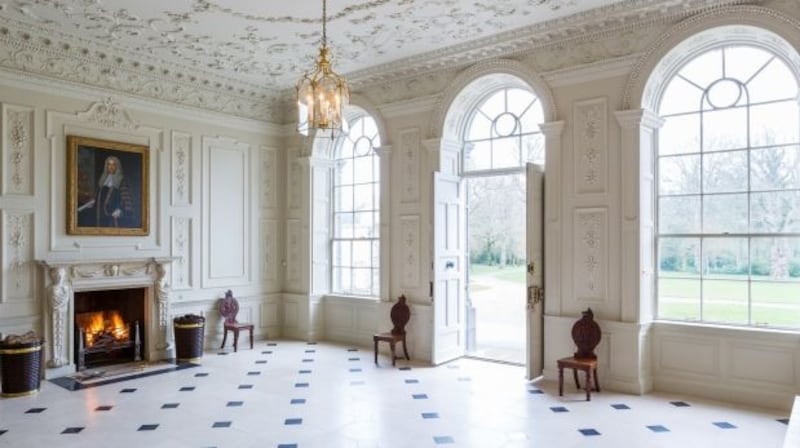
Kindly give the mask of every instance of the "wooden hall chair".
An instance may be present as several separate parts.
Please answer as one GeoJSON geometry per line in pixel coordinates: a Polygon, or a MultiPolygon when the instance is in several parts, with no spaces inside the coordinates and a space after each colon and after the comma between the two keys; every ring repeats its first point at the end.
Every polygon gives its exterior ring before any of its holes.
{"type": "Polygon", "coordinates": [[[573,369],[573,377],[577,388],[581,390],[578,374],[579,370],[585,372],[585,383],[586,401],[591,401],[591,390],[600,391],[597,373],[598,360],[594,350],[601,340],[601,331],[599,326],[593,319],[593,311],[589,308],[582,313],[582,317],[572,327],[572,338],[578,348],[573,357],[563,358],[557,361],[559,384],[559,396],[563,396],[563,369],[568,368],[573,369]]]}
{"type": "Polygon", "coordinates": [[[382,341],[390,344],[392,360],[392,365],[395,366],[397,357],[395,352],[397,343],[402,341],[404,354],[406,359],[410,360],[407,349],[405,325],[407,324],[410,318],[410,310],[406,302],[406,297],[402,295],[398,298],[398,302],[391,307],[390,315],[393,325],[393,329],[388,332],[378,333],[373,336],[375,365],[378,365],[378,343],[382,341]]]}
{"type": "Polygon", "coordinates": [[[250,334],[250,348],[253,349],[253,335],[254,325],[250,323],[241,323],[237,321],[236,317],[238,313],[239,309],[238,301],[234,298],[231,289],[225,293],[225,297],[219,300],[219,313],[224,319],[224,331],[223,340],[220,349],[224,348],[227,339],[228,331],[232,331],[234,338],[233,342],[234,352],[238,351],[239,330],[249,330],[250,334]]]}

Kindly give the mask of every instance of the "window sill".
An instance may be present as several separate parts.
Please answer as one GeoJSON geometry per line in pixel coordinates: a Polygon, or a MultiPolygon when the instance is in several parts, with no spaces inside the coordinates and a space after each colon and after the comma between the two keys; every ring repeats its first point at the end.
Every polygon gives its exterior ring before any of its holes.
{"type": "Polygon", "coordinates": [[[342,294],[325,294],[324,296],[326,300],[355,301],[377,302],[381,301],[379,297],[369,296],[361,296],[342,294]]]}
{"type": "Polygon", "coordinates": [[[664,320],[655,320],[652,324],[667,331],[681,331],[703,333],[711,333],[723,335],[738,336],[763,336],[767,337],[776,336],[782,336],[795,338],[800,335],[800,330],[782,329],[763,327],[741,326],[686,321],[664,320]]]}

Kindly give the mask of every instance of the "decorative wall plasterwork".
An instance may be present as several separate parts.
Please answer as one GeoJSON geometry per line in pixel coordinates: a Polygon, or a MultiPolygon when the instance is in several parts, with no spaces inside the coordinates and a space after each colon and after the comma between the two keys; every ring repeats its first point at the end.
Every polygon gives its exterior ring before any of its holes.
{"type": "Polygon", "coordinates": [[[265,209],[272,209],[277,207],[277,179],[278,173],[277,168],[277,152],[274,148],[261,147],[262,168],[260,175],[262,179],[262,184],[261,207],[265,209]]]}
{"type": "Polygon", "coordinates": [[[300,209],[301,179],[302,171],[300,162],[297,160],[291,160],[289,163],[289,169],[287,187],[287,193],[288,209],[300,209]]]}
{"type": "Polygon", "coordinates": [[[8,270],[5,279],[11,281],[4,285],[3,296],[9,299],[26,299],[33,293],[32,282],[34,277],[32,259],[33,261],[33,212],[21,211],[15,212],[5,210],[2,212],[4,233],[3,238],[5,244],[3,261],[8,270]]]}
{"type": "Polygon", "coordinates": [[[34,165],[33,160],[33,137],[34,115],[33,109],[3,104],[2,111],[3,122],[0,128],[5,130],[2,140],[2,152],[5,162],[5,169],[2,175],[3,181],[2,194],[27,195],[33,195],[33,181],[32,170],[34,165]]]}
{"type": "Polygon", "coordinates": [[[92,103],[86,111],[77,113],[77,117],[81,120],[92,123],[96,123],[109,128],[120,128],[134,130],[140,126],[130,117],[129,113],[121,104],[114,102],[109,96],[100,101],[92,103]]]}
{"type": "Polygon", "coordinates": [[[575,249],[573,257],[575,298],[579,301],[604,301],[606,297],[607,247],[608,247],[607,212],[606,208],[584,208],[575,210],[574,220],[575,230],[574,240],[575,244],[575,249]]]}
{"type": "Polygon", "coordinates": [[[577,194],[588,193],[603,193],[606,189],[608,148],[607,147],[607,107],[605,97],[577,102],[574,106],[574,162],[575,189],[577,194]]]}
{"type": "Polygon", "coordinates": [[[172,131],[172,136],[172,206],[187,206],[191,205],[191,184],[192,162],[192,135],[176,131],[172,131]]]}
{"type": "Polygon", "coordinates": [[[277,282],[277,277],[278,265],[279,261],[277,255],[277,241],[278,235],[277,220],[262,220],[261,240],[263,241],[263,252],[261,260],[262,266],[262,281],[268,283],[277,282]]]}
{"type": "Polygon", "coordinates": [[[403,182],[401,192],[401,202],[415,202],[419,200],[420,168],[420,130],[417,128],[412,128],[400,132],[400,157],[402,157],[402,161],[401,165],[403,182]]]}
{"type": "MultiPolygon", "coordinates": [[[[278,123],[289,119],[291,87],[297,76],[309,67],[319,36],[319,19],[316,14],[293,16],[290,11],[317,11],[317,5],[274,14],[243,0],[222,6],[219,1],[199,0],[183,3],[184,8],[149,0],[133,5],[117,0],[83,0],[79,2],[6,0],[0,3],[0,67],[106,88],[177,104],[278,123]]],[[[331,11],[330,33],[332,46],[336,49],[339,71],[347,73],[356,90],[393,80],[417,77],[489,58],[519,54],[558,42],[574,44],[575,39],[593,41],[647,24],[662,23],[725,4],[752,3],[760,0],[514,0],[501,5],[489,2],[464,4],[461,0],[404,0],[397,2],[375,0],[342,6],[331,11]]],[[[624,45],[607,47],[609,53],[629,51],[624,45]]],[[[592,51],[572,54],[578,62],[592,51]]],[[[553,68],[552,61],[536,63],[553,68]]],[[[638,42],[632,35],[627,44],[638,42]]]]}
{"type": "Polygon", "coordinates": [[[300,220],[294,219],[289,219],[287,223],[286,262],[286,280],[288,285],[295,288],[299,287],[301,263],[300,244],[300,220]]]}
{"type": "Polygon", "coordinates": [[[192,288],[191,274],[192,268],[191,260],[192,234],[192,218],[186,217],[172,217],[172,233],[173,237],[171,251],[175,260],[172,271],[172,290],[187,290],[192,288]]]}
{"type": "Polygon", "coordinates": [[[400,235],[402,239],[401,254],[402,266],[401,287],[411,289],[419,287],[420,273],[420,219],[419,215],[408,215],[400,217],[400,235]]]}

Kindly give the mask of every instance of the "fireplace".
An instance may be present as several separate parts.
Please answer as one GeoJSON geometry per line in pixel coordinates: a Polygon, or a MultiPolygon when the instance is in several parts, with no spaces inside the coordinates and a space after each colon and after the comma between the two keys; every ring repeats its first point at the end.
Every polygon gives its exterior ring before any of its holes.
{"type": "Polygon", "coordinates": [[[142,328],[146,328],[145,303],[147,288],[125,288],[127,289],[100,290],[76,292],[74,296],[74,348],[75,364],[78,371],[101,366],[142,360],[142,348],[144,344],[142,328]]]}
{"type": "Polygon", "coordinates": [[[45,357],[46,361],[45,378],[54,378],[72,374],[79,370],[97,365],[137,360],[150,361],[166,360],[174,357],[173,340],[169,311],[170,301],[169,268],[172,258],[148,258],[141,259],[106,261],[42,261],[44,302],[47,314],[44,321],[45,357]],[[120,319],[124,324],[114,323],[120,319]]]}

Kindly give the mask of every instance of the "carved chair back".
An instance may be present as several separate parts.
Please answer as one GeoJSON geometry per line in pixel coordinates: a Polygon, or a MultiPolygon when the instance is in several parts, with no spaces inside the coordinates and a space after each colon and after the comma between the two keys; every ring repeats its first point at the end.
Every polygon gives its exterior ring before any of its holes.
{"type": "Polygon", "coordinates": [[[223,317],[226,324],[232,324],[237,323],[236,317],[238,313],[239,309],[239,305],[237,300],[233,297],[231,289],[226,292],[226,293],[224,298],[220,299],[219,306],[219,314],[223,317]]]}

